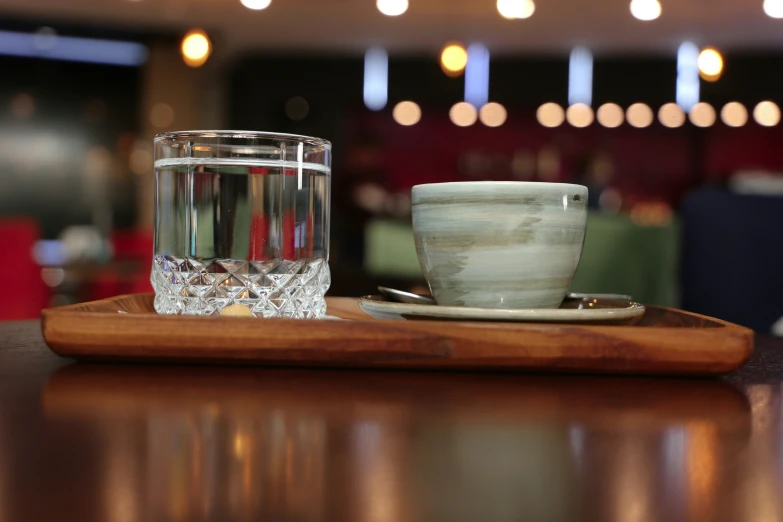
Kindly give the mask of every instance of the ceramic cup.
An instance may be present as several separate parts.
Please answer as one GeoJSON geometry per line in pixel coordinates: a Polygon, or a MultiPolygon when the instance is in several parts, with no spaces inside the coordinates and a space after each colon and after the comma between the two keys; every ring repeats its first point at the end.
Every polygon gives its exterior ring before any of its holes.
{"type": "Polygon", "coordinates": [[[438,305],[490,308],[558,308],[570,286],[580,258],[585,234],[588,190],[583,186],[570,184],[530,182],[457,182],[414,186],[412,193],[413,228],[418,256],[425,278],[438,305]]]}

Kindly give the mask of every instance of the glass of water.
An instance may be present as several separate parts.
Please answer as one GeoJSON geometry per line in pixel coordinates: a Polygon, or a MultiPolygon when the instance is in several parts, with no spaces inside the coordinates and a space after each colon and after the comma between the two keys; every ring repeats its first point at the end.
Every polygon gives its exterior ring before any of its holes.
{"type": "Polygon", "coordinates": [[[331,143],[322,139],[284,134],[231,131],[188,131],[158,134],[155,139],[155,239],[151,279],[155,292],[155,310],[162,314],[212,315],[226,313],[259,317],[321,318],[327,312],[324,296],[331,282],[328,264],[331,164],[331,143]]]}

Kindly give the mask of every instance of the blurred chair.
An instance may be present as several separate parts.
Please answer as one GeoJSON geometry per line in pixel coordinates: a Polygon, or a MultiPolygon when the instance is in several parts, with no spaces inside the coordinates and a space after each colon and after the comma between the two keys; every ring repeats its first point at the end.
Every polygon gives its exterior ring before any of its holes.
{"type": "Polygon", "coordinates": [[[132,229],[122,230],[118,229],[113,231],[111,239],[115,259],[125,259],[142,260],[147,263],[151,262],[153,250],[153,237],[151,231],[140,229],[132,229]]]}
{"type": "Polygon", "coordinates": [[[783,196],[741,195],[718,189],[701,189],[690,194],[685,200],[683,206],[684,236],[683,241],[682,282],[683,305],[685,309],[737,323],[762,332],[769,332],[776,321],[783,316],[783,209],[783,196]]]}
{"type": "Polygon", "coordinates": [[[150,281],[150,270],[153,248],[153,238],[151,232],[144,230],[132,229],[128,230],[116,230],[112,233],[111,238],[113,253],[113,261],[107,265],[97,268],[83,298],[89,300],[104,299],[124,294],[149,292],[153,291],[150,281]]]}
{"type": "Polygon", "coordinates": [[[364,266],[365,270],[369,275],[379,277],[392,277],[416,279],[422,279],[421,268],[417,256],[412,227],[410,220],[397,220],[382,218],[376,218],[369,221],[365,229],[365,243],[364,266]]]}
{"type": "Polygon", "coordinates": [[[152,231],[141,229],[131,229],[129,230],[117,230],[113,233],[112,240],[115,259],[121,261],[134,261],[138,263],[138,269],[131,274],[128,281],[117,289],[113,294],[151,292],[153,291],[150,281],[150,272],[153,250],[153,238],[152,231]]]}
{"type": "Polygon", "coordinates": [[[635,300],[645,304],[665,306],[678,306],[677,275],[678,271],[680,226],[676,219],[664,225],[639,225],[624,215],[614,215],[597,212],[589,212],[585,242],[580,263],[571,288],[573,292],[592,293],[617,293],[631,295],[635,300]]]}
{"type": "Polygon", "coordinates": [[[34,260],[32,255],[33,249],[40,236],[38,225],[34,220],[25,218],[0,219],[0,251],[5,262],[2,290],[3,295],[0,299],[0,320],[10,320],[31,319],[39,317],[42,309],[49,305],[50,289],[42,282],[41,269],[34,260]]]}

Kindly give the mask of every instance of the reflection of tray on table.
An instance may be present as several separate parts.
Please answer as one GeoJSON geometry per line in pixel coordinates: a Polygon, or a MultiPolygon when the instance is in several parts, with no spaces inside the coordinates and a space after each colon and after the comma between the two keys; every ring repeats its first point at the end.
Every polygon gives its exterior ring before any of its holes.
{"type": "Polygon", "coordinates": [[[683,374],[706,375],[727,373],[741,366],[749,358],[753,341],[753,331],[733,324],[673,309],[648,307],[644,317],[635,326],[589,326],[542,324],[374,320],[360,310],[354,298],[328,298],[328,314],[347,320],[296,321],[225,317],[158,316],[152,308],[152,294],[135,294],[43,311],[43,331],[47,344],[59,355],[84,360],[105,360],[311,366],[440,369],[449,370],[515,370],[643,374],[683,374]]]}

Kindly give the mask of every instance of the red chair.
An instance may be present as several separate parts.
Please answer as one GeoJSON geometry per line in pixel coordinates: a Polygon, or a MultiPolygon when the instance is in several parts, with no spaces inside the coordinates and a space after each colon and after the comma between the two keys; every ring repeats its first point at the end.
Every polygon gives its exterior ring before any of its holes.
{"type": "Polygon", "coordinates": [[[40,236],[38,225],[34,220],[25,218],[0,219],[0,252],[5,260],[3,283],[0,298],[0,320],[14,320],[38,318],[42,309],[48,306],[51,291],[44,283],[41,276],[41,269],[34,260],[32,255],[33,249],[40,236]]]}
{"type": "Polygon", "coordinates": [[[124,294],[152,292],[152,287],[149,280],[153,246],[153,237],[151,232],[142,229],[113,230],[110,239],[113,250],[113,262],[96,268],[91,276],[89,283],[79,296],[80,300],[89,301],[104,299],[124,294]]]}
{"type": "Polygon", "coordinates": [[[139,271],[130,276],[130,280],[119,289],[114,291],[113,296],[122,293],[141,293],[153,291],[150,281],[150,271],[153,249],[153,237],[151,231],[140,229],[130,229],[132,230],[115,231],[112,238],[115,259],[122,260],[131,260],[139,262],[139,271]]]}

